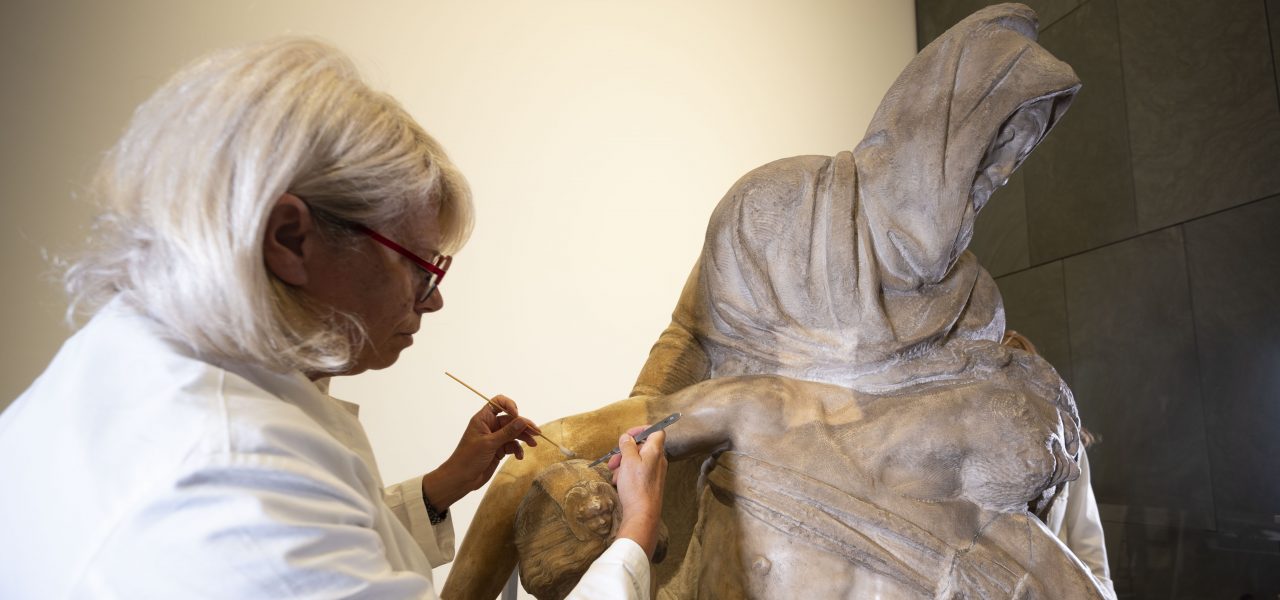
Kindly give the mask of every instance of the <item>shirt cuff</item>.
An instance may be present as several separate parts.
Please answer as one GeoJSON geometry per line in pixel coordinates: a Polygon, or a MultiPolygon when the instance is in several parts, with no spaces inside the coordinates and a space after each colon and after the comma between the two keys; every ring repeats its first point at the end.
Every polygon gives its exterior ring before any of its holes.
{"type": "Polygon", "coordinates": [[[650,563],[643,549],[634,541],[628,538],[617,538],[602,555],[595,560],[566,600],[605,598],[622,598],[643,600],[650,598],[650,563]]]}
{"type": "Polygon", "coordinates": [[[401,521],[422,550],[433,568],[452,561],[455,553],[455,536],[451,512],[439,523],[433,526],[428,515],[422,489],[422,477],[417,477],[393,486],[394,492],[386,494],[395,501],[388,502],[396,515],[401,521]]]}

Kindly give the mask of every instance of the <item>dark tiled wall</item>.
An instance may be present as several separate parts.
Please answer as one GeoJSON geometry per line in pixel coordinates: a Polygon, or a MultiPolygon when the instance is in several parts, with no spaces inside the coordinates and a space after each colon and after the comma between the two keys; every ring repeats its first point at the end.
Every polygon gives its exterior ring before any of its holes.
{"type": "MultiPolygon", "coordinates": [[[[1074,67],[1085,85],[1067,117],[982,212],[971,248],[1002,287],[1010,326],[1028,335],[1074,388],[1085,424],[1103,438],[1090,452],[1095,488],[1103,514],[1111,566],[1121,598],[1278,598],[1280,589],[1280,0],[1027,0],[1040,15],[1042,45],[1074,67]]],[[[916,0],[920,47],[963,17],[990,2],[980,0],[916,0]]]]}
{"type": "Polygon", "coordinates": [[[1133,235],[1136,229],[1127,125],[1124,108],[1125,91],[1120,62],[1112,60],[1119,54],[1119,36],[1116,30],[1116,9],[1112,1],[1086,3],[1061,19],[1061,27],[1043,29],[1040,42],[1061,59],[1071,64],[1085,85],[1064,120],[1024,165],[1031,264],[1039,264],[1133,235]]]}

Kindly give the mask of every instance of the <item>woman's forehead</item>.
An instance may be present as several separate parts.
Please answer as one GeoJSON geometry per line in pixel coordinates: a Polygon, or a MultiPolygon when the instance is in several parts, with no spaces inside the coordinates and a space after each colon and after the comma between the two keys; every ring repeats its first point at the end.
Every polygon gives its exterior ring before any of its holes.
{"type": "Polygon", "coordinates": [[[438,216],[438,204],[431,203],[410,211],[396,224],[395,233],[403,246],[427,259],[440,252],[443,235],[438,216]]]}

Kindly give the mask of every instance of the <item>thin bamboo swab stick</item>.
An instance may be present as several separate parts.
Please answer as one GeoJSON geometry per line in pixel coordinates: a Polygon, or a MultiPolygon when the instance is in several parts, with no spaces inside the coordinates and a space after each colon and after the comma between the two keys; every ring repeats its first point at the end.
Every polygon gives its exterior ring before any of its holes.
{"type": "MultiPolygon", "coordinates": [[[[447,376],[482,398],[491,406],[501,412],[506,412],[504,408],[494,402],[487,396],[455,376],[448,372],[444,372],[447,376]]],[[[565,457],[574,458],[576,454],[548,438],[540,433],[536,433],[536,435],[557,448],[565,457]]]]}

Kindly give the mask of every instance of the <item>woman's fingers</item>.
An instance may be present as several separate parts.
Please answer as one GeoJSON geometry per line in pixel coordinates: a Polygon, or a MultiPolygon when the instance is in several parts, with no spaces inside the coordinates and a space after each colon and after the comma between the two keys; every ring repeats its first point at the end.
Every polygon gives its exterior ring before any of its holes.
{"type": "MultiPolygon", "coordinates": [[[[620,467],[622,460],[622,454],[617,454],[609,458],[607,466],[611,471],[615,471],[620,467]]],[[[634,437],[646,429],[650,425],[641,425],[629,428],[624,437],[627,439],[634,439],[634,437]]],[[[623,447],[621,443],[622,438],[620,438],[619,444],[619,448],[623,447]]],[[[614,478],[616,486],[616,472],[614,478]]]]}
{"type": "Polygon", "coordinates": [[[646,463],[659,459],[665,459],[664,449],[665,441],[665,431],[659,430],[649,435],[646,441],[640,448],[639,453],[644,459],[646,463]]]}
{"type": "Polygon", "coordinates": [[[528,429],[520,434],[517,438],[531,447],[536,447],[538,443],[533,433],[532,429],[528,429]]]}
{"type": "Polygon", "coordinates": [[[500,394],[491,398],[491,401],[501,407],[504,412],[514,417],[519,417],[519,410],[517,405],[513,399],[500,394]]]}
{"type": "Polygon", "coordinates": [[[622,506],[622,522],[619,527],[619,536],[632,538],[652,557],[657,541],[667,463],[664,452],[665,435],[661,431],[651,434],[642,447],[638,447],[632,436],[644,429],[634,428],[619,439],[620,454],[614,476],[622,506]]]}

